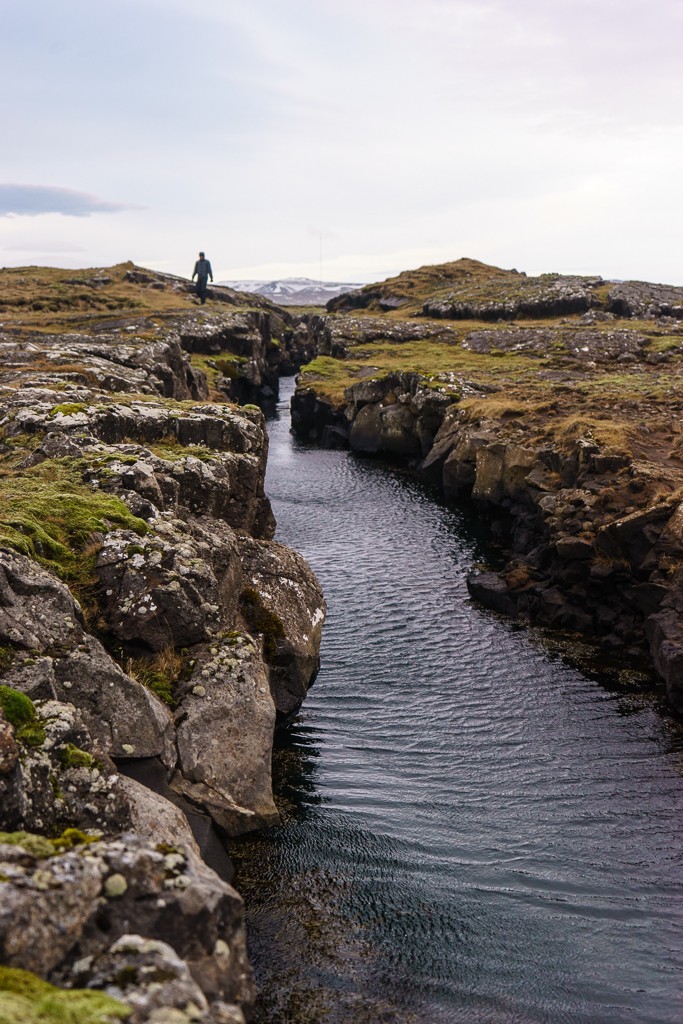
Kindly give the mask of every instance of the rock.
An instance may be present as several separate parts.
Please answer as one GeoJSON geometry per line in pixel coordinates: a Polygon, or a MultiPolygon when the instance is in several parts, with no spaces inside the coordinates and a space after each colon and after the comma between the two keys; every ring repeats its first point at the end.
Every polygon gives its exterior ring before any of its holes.
{"type": "Polygon", "coordinates": [[[354,450],[373,454],[379,452],[382,447],[382,424],[381,407],[377,404],[369,404],[362,407],[354,419],[349,435],[349,446],[354,450]]]}
{"type": "Polygon", "coordinates": [[[622,517],[601,528],[597,533],[596,547],[599,552],[607,557],[627,560],[633,568],[639,567],[652,549],[667,522],[678,507],[678,503],[672,499],[622,517]]]}
{"type": "Polygon", "coordinates": [[[93,829],[110,834],[130,826],[130,808],[113,765],[93,741],[73,705],[50,701],[40,701],[35,704],[35,725],[22,742],[20,729],[18,736],[21,756],[8,771],[0,776],[0,829],[7,831],[25,830],[54,836],[69,828],[84,830],[93,829]]]}
{"type": "Polygon", "coordinates": [[[5,548],[0,548],[0,641],[30,651],[44,652],[55,646],[74,647],[83,634],[83,621],[82,614],[67,587],[26,557],[5,548]]]}
{"type": "Polygon", "coordinates": [[[101,749],[112,756],[121,756],[131,741],[138,756],[161,755],[172,768],[174,761],[171,716],[156,697],[120,669],[98,641],[84,633],[82,614],[67,587],[29,559],[10,550],[0,550],[0,644],[16,644],[17,654],[3,676],[3,682],[36,698],[66,701],[78,707],[89,731],[99,742],[101,749]]]}
{"type": "Polygon", "coordinates": [[[580,560],[588,560],[592,559],[595,553],[592,541],[586,538],[574,536],[567,536],[558,538],[555,544],[556,550],[560,558],[567,561],[580,560]]]}
{"type": "Polygon", "coordinates": [[[130,777],[118,775],[118,789],[129,805],[130,829],[141,839],[151,843],[172,845],[179,844],[200,856],[200,851],[187,818],[181,809],[167,799],[130,777]]]}
{"type": "Polygon", "coordinates": [[[416,431],[416,418],[406,405],[397,404],[380,409],[381,435],[381,448],[389,454],[403,456],[414,456],[421,455],[422,451],[421,443],[416,431]]]}
{"type": "MultiPolygon", "coordinates": [[[[277,711],[281,716],[290,717],[299,709],[319,670],[319,651],[326,606],[320,585],[307,563],[298,553],[278,543],[241,538],[240,551],[245,583],[259,595],[259,603],[266,612],[264,628],[271,638],[264,637],[268,662],[270,685],[277,711]]],[[[262,631],[250,615],[247,628],[262,631]]]]}
{"type": "Polygon", "coordinates": [[[646,631],[655,667],[665,683],[667,695],[674,708],[683,714],[683,628],[679,611],[672,608],[664,608],[646,620],[646,631]]]}
{"type": "Polygon", "coordinates": [[[472,598],[487,607],[506,615],[514,615],[516,610],[515,600],[511,595],[508,587],[504,580],[496,574],[491,572],[477,572],[467,577],[467,588],[472,598]]]}
{"type": "Polygon", "coordinates": [[[79,985],[102,990],[133,1009],[128,1024],[213,1024],[209,1003],[192,976],[186,963],[180,959],[169,944],[137,935],[123,935],[106,951],[97,955],[77,976],[79,985]]]}
{"type": "Polygon", "coordinates": [[[237,634],[224,640],[217,640],[196,659],[192,675],[182,686],[177,714],[178,770],[171,783],[173,789],[207,811],[218,825],[230,836],[277,823],[279,817],[272,798],[270,758],[275,720],[275,709],[263,661],[250,636],[237,634]]]}
{"type": "MultiPolygon", "coordinates": [[[[187,849],[155,848],[129,833],[119,839],[99,842],[42,860],[19,846],[0,846],[0,870],[6,878],[0,910],[0,958],[9,966],[19,965],[57,983],[75,975],[81,978],[99,956],[108,952],[122,937],[133,934],[169,945],[184,963],[207,1000],[250,1006],[253,999],[253,986],[247,961],[241,897],[187,849]]],[[[189,977],[182,971],[174,971],[176,979],[189,977]]]]}
{"type": "Polygon", "coordinates": [[[683,288],[635,281],[625,281],[611,286],[608,295],[609,310],[619,316],[644,318],[665,316],[683,320],[683,288]]]}
{"type": "Polygon", "coordinates": [[[13,726],[7,721],[1,709],[0,710],[0,776],[6,775],[13,770],[19,757],[19,749],[15,739],[13,726]]]}
{"type": "Polygon", "coordinates": [[[97,907],[102,889],[102,871],[99,859],[83,855],[81,850],[43,860],[26,852],[21,846],[0,845],[0,870],[7,881],[3,883],[3,898],[0,902],[0,958],[3,964],[31,971],[47,979],[75,948],[81,937],[90,916],[97,907]]]}
{"type": "Polygon", "coordinates": [[[196,520],[189,524],[165,514],[157,518],[149,535],[141,539],[129,531],[112,531],[105,539],[97,558],[97,569],[103,591],[102,614],[113,635],[127,645],[142,645],[143,649],[161,651],[169,647],[183,647],[203,642],[234,620],[240,576],[240,562],[235,534],[227,525],[214,520],[208,530],[196,520]]]}

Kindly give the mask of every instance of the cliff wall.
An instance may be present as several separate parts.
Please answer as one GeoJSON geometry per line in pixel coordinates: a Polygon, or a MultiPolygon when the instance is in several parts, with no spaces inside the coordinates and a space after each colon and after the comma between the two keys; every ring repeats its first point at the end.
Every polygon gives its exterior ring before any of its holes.
{"type": "Polygon", "coordinates": [[[269,772],[275,723],[295,714],[315,676],[325,605],[319,585],[302,557],[272,540],[275,524],[263,487],[268,445],[263,414],[256,406],[240,408],[226,400],[235,381],[251,374],[253,387],[268,387],[269,365],[283,362],[283,321],[263,310],[205,313],[177,310],[69,325],[69,331],[12,322],[0,335],[0,936],[1,984],[22,968],[60,986],[104,989],[123,1003],[133,1024],[156,1020],[155,1011],[176,1012],[173,1021],[238,1022],[254,1000],[240,897],[229,884],[230,868],[220,839],[278,822],[269,772]],[[236,355],[249,370],[233,377],[204,362],[236,355]]]}

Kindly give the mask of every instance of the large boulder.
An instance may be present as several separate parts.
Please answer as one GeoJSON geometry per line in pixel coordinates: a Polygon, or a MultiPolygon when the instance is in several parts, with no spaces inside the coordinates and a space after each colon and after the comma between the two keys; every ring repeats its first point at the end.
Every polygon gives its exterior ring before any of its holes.
{"type": "Polygon", "coordinates": [[[275,718],[275,709],[263,660],[250,636],[234,633],[205,648],[194,658],[192,674],[180,687],[177,716],[178,769],[171,783],[174,790],[208,812],[219,827],[230,836],[277,823],[278,814],[273,801],[270,765],[275,718]]]}

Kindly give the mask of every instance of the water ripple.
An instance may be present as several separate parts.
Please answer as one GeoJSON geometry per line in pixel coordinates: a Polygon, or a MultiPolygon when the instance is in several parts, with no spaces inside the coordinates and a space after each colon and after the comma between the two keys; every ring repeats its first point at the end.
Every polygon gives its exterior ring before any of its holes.
{"type": "Polygon", "coordinates": [[[288,814],[286,825],[238,845],[239,882],[248,900],[253,953],[262,987],[260,1022],[401,1022],[405,1024],[673,1024],[683,1017],[681,990],[683,744],[680,727],[644,694],[603,687],[553,655],[537,637],[471,606],[464,581],[469,565],[487,554],[481,524],[444,505],[400,473],[340,452],[308,451],[290,438],[284,418],[272,424],[268,487],[279,523],[278,539],[302,551],[319,575],[329,603],[319,680],[274,762],[288,814]]]}

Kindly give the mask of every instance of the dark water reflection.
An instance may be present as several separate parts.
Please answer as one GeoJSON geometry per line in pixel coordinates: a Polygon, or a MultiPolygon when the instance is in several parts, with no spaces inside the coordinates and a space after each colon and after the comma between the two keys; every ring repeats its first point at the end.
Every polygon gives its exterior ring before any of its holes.
{"type": "Polygon", "coordinates": [[[285,822],[280,828],[237,844],[238,886],[247,899],[253,956],[262,993],[258,1020],[270,1024],[326,1021],[477,1024],[676,1022],[683,1018],[681,912],[683,744],[680,726],[645,692],[636,673],[619,683],[592,668],[587,674],[568,664],[564,650],[472,606],[467,599],[465,572],[484,552],[481,527],[398,473],[341,452],[306,450],[289,436],[287,407],[272,425],[268,488],[279,523],[278,538],[304,553],[323,582],[329,606],[321,674],[297,723],[281,739],[275,755],[275,776],[285,822]]]}

